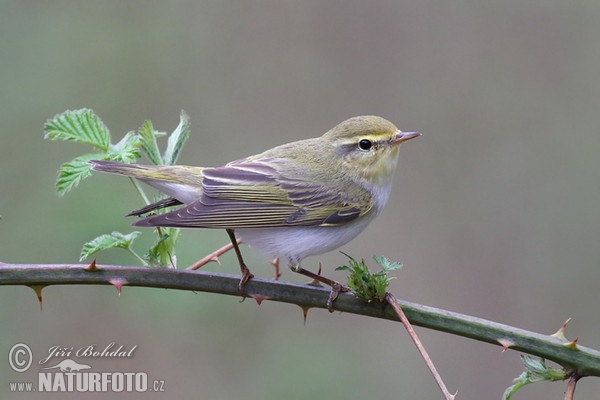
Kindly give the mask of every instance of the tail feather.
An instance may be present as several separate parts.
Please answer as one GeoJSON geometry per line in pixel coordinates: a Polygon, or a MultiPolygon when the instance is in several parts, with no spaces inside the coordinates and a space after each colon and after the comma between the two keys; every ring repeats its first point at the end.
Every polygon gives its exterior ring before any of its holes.
{"type": "Polygon", "coordinates": [[[88,162],[92,165],[92,170],[106,173],[122,175],[140,179],[146,178],[147,179],[157,179],[155,173],[153,172],[156,168],[156,166],[150,166],[134,164],[125,164],[113,161],[92,160],[88,162]]]}
{"type": "MultiPolygon", "coordinates": [[[[175,199],[180,203],[187,204],[198,199],[202,194],[202,187],[203,177],[202,172],[203,168],[199,167],[183,166],[165,166],[151,165],[125,164],[113,161],[92,160],[88,162],[92,165],[92,170],[107,173],[121,175],[131,177],[139,180],[157,189],[175,199]]],[[[136,214],[143,210],[148,211],[147,209],[133,211],[136,214]]],[[[161,209],[164,205],[160,204],[161,209]]]]}

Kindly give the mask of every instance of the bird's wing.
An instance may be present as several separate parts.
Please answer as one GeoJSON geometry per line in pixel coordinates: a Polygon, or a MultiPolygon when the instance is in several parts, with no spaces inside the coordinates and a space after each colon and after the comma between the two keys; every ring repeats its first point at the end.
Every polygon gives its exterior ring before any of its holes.
{"type": "Polygon", "coordinates": [[[327,176],[319,179],[319,175],[308,172],[303,176],[285,167],[285,159],[259,159],[258,160],[233,162],[221,167],[203,169],[202,195],[199,199],[180,209],[139,221],[135,225],[142,226],[200,227],[205,228],[259,228],[293,226],[316,226],[339,225],[349,222],[369,212],[373,206],[370,194],[362,188],[356,188],[349,194],[327,181],[327,176]]]}

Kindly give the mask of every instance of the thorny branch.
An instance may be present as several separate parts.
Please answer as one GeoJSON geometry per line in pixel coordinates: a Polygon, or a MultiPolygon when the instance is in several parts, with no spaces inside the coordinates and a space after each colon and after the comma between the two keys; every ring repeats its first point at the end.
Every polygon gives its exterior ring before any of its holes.
{"type": "MultiPolygon", "coordinates": [[[[215,293],[239,296],[239,276],[210,272],[127,266],[104,265],[93,268],[84,264],[0,264],[0,285],[25,285],[33,288],[40,294],[43,287],[51,285],[114,285],[119,289],[124,286],[151,287],[215,293]]],[[[584,376],[600,376],[600,352],[580,345],[575,341],[569,341],[564,338],[532,332],[487,320],[405,301],[397,300],[400,306],[412,324],[485,342],[555,361],[578,379],[584,376]]],[[[304,308],[325,308],[330,290],[313,286],[258,278],[252,278],[245,287],[247,296],[259,301],[268,300],[296,304],[304,308]]],[[[334,309],[338,311],[397,321],[398,317],[390,305],[363,302],[350,293],[341,293],[334,304],[334,309]]],[[[576,380],[569,387],[574,390],[576,380]]]]}

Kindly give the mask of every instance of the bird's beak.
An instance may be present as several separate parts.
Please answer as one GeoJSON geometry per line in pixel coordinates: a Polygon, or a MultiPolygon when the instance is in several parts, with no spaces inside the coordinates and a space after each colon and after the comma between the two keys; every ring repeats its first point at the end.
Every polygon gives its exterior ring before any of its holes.
{"type": "Polygon", "coordinates": [[[421,132],[406,132],[398,131],[394,136],[390,142],[390,144],[399,144],[405,141],[421,136],[421,132]]]}

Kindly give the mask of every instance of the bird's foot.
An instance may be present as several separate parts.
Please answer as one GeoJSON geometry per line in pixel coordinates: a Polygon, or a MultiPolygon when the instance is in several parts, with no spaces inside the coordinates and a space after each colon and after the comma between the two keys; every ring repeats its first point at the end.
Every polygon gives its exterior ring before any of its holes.
{"type": "Polygon", "coordinates": [[[245,264],[241,263],[240,266],[242,272],[242,276],[238,285],[239,289],[241,295],[245,297],[245,286],[248,281],[249,280],[253,278],[254,276],[250,271],[245,264]]]}
{"type": "Polygon", "coordinates": [[[312,280],[309,284],[320,286],[320,282],[331,287],[331,290],[326,305],[329,312],[333,312],[333,303],[337,298],[340,292],[347,292],[351,290],[338,282],[320,275],[320,267],[319,270],[319,274],[316,274],[310,271],[304,269],[297,265],[290,267],[293,271],[299,273],[308,277],[312,279],[312,280]]]}
{"type": "Polygon", "coordinates": [[[340,292],[349,292],[350,290],[351,289],[335,281],[334,280],[331,286],[331,290],[326,304],[328,310],[331,314],[334,310],[333,309],[333,303],[337,298],[340,292]]]}

